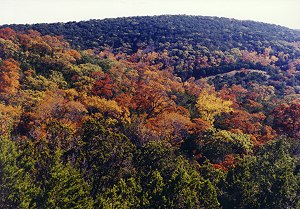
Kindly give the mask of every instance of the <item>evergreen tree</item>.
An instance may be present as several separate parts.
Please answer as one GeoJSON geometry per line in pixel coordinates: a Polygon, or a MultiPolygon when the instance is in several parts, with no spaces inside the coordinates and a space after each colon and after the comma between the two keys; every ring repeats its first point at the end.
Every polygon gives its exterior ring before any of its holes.
{"type": "Polygon", "coordinates": [[[140,170],[138,172],[139,175],[143,193],[142,197],[146,197],[147,202],[143,202],[143,207],[148,208],[219,208],[220,205],[217,199],[217,194],[216,189],[210,180],[204,180],[199,174],[195,166],[189,163],[183,156],[175,154],[174,148],[170,147],[168,143],[162,142],[149,142],[141,148],[138,152],[136,160],[137,165],[140,170]]]}
{"type": "Polygon", "coordinates": [[[51,172],[49,182],[46,188],[47,190],[45,193],[46,199],[45,204],[43,207],[47,208],[68,209],[81,209],[79,208],[85,209],[92,208],[93,200],[89,196],[89,187],[80,174],[69,162],[65,166],[62,162],[60,158],[62,152],[58,149],[55,154],[54,160],[55,158],[54,164],[51,169],[51,172]]]}
{"type": "Polygon", "coordinates": [[[24,170],[17,165],[17,160],[19,153],[13,141],[7,138],[0,136],[0,208],[6,209],[11,208],[13,209],[18,208],[30,208],[31,199],[34,196],[32,192],[33,186],[30,181],[28,175],[24,171],[24,170]]]}
{"type": "Polygon", "coordinates": [[[223,208],[284,208],[296,208],[299,203],[299,176],[297,177],[295,170],[296,168],[294,159],[289,155],[288,150],[289,147],[285,140],[278,140],[267,145],[257,152],[257,156],[250,156],[240,161],[238,165],[230,170],[227,175],[226,183],[221,201],[223,204],[223,208]]]}
{"type": "Polygon", "coordinates": [[[217,194],[215,188],[209,180],[205,180],[200,177],[196,170],[191,169],[187,168],[179,167],[173,174],[169,182],[164,191],[167,198],[167,208],[200,208],[213,209],[220,208],[220,205],[217,199],[217,194]]]}
{"type": "Polygon", "coordinates": [[[91,186],[91,194],[93,198],[96,198],[97,194],[104,191],[106,188],[110,188],[114,185],[121,179],[131,175],[132,170],[132,166],[131,164],[133,152],[135,148],[133,144],[125,135],[116,133],[105,128],[101,122],[93,119],[90,119],[83,124],[83,128],[84,132],[82,137],[83,145],[81,149],[81,154],[82,160],[78,163],[83,163],[82,166],[86,172],[85,173],[85,177],[88,181],[91,186]]]}
{"type": "Polygon", "coordinates": [[[96,207],[98,208],[111,209],[118,208],[127,209],[136,208],[140,208],[140,200],[139,196],[141,195],[141,187],[138,183],[134,178],[130,178],[126,180],[122,179],[110,189],[106,189],[106,190],[103,194],[99,194],[97,198],[98,202],[96,207]]]}
{"type": "Polygon", "coordinates": [[[144,204],[149,206],[149,208],[163,208],[166,202],[166,197],[164,193],[163,193],[165,186],[164,180],[159,171],[155,170],[152,174],[149,182],[146,186],[144,197],[145,196],[147,200],[147,202],[144,202],[144,204]]]}

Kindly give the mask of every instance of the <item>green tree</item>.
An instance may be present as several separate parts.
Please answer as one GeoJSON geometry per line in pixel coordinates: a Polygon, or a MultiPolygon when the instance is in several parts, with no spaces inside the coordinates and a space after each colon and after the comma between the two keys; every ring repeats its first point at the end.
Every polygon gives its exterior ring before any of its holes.
{"type": "Polygon", "coordinates": [[[164,142],[159,142],[151,141],[153,142],[149,142],[142,147],[135,153],[134,158],[135,167],[137,167],[139,174],[141,178],[141,182],[148,182],[142,177],[150,177],[155,170],[159,171],[161,176],[165,179],[165,178],[169,178],[171,177],[171,173],[176,169],[176,156],[174,152],[174,148],[169,144],[164,142]]]}
{"type": "Polygon", "coordinates": [[[74,208],[78,209],[80,208],[85,209],[92,208],[93,200],[89,196],[90,189],[88,185],[81,176],[79,172],[68,162],[65,166],[61,160],[61,151],[58,149],[55,154],[54,159],[54,164],[51,169],[50,178],[46,188],[45,196],[46,194],[45,208],[69,209],[74,208]]]}
{"type": "Polygon", "coordinates": [[[166,201],[166,197],[164,193],[163,193],[165,186],[164,180],[159,171],[158,170],[154,170],[156,171],[153,171],[151,176],[149,179],[149,184],[148,182],[145,189],[144,187],[144,196],[147,201],[144,201],[144,206],[146,205],[150,207],[151,208],[162,208],[166,201]]]}
{"type": "Polygon", "coordinates": [[[220,205],[217,198],[217,194],[216,189],[211,182],[200,177],[197,171],[190,168],[186,168],[179,166],[175,172],[173,172],[172,176],[165,188],[165,195],[167,198],[167,208],[204,208],[209,209],[209,208],[213,209],[220,208],[220,205]]]}
{"type": "Polygon", "coordinates": [[[131,141],[123,134],[119,134],[107,129],[102,125],[101,121],[97,121],[93,119],[90,119],[83,124],[83,131],[84,131],[82,139],[83,144],[81,150],[81,162],[84,162],[81,167],[85,169],[85,176],[89,183],[92,187],[91,194],[94,199],[99,192],[103,192],[106,188],[110,188],[117,183],[120,179],[131,175],[133,167],[132,164],[132,158],[135,147],[131,141]]]}
{"type": "Polygon", "coordinates": [[[96,205],[97,209],[99,206],[100,208],[109,209],[119,208],[126,209],[136,208],[140,208],[140,200],[139,196],[141,195],[141,187],[137,181],[133,178],[130,178],[126,180],[121,178],[118,183],[113,186],[112,188],[108,189],[104,192],[104,194],[99,193],[98,197],[97,198],[98,201],[96,205]]]}
{"type": "Polygon", "coordinates": [[[149,142],[142,147],[137,153],[135,161],[143,192],[143,196],[147,201],[143,202],[143,207],[146,208],[219,208],[219,204],[217,197],[216,189],[210,180],[204,180],[199,174],[196,166],[187,161],[182,155],[178,155],[176,150],[167,143],[163,142],[149,142]]]}
{"type": "Polygon", "coordinates": [[[34,187],[30,181],[29,177],[25,171],[17,165],[17,160],[20,154],[16,147],[15,143],[11,140],[0,136],[0,208],[6,209],[9,208],[15,209],[16,208],[29,208],[32,206],[31,203],[32,198],[34,198],[34,190],[33,192],[34,187]]]}
{"type": "Polygon", "coordinates": [[[228,131],[224,130],[217,130],[214,129],[207,131],[203,136],[201,141],[203,154],[213,163],[219,163],[223,161],[226,155],[233,154],[247,154],[251,152],[253,147],[253,144],[250,138],[250,135],[244,134],[240,134],[232,133],[228,131]]]}
{"type": "Polygon", "coordinates": [[[289,144],[284,140],[278,140],[266,145],[258,151],[257,156],[250,156],[240,161],[238,165],[230,170],[227,175],[225,187],[221,202],[223,203],[223,208],[292,208],[296,208],[299,203],[299,173],[297,177],[295,161],[289,154],[289,144]]]}

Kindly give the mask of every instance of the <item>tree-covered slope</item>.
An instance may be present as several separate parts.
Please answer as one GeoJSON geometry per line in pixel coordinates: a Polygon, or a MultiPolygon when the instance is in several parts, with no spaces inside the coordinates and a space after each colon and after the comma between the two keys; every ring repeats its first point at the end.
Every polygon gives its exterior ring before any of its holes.
{"type": "MultiPolygon", "coordinates": [[[[103,49],[102,47],[83,50],[75,49],[63,38],[32,30],[19,32],[9,28],[0,28],[0,194],[0,208],[133,208],[137,209],[158,208],[183,209],[250,208],[265,209],[300,208],[300,68],[299,43],[291,30],[282,27],[250,22],[243,23],[261,25],[261,30],[266,31],[269,27],[284,31],[289,35],[275,38],[271,37],[262,50],[246,48],[253,39],[240,38],[242,45],[234,48],[224,41],[224,49],[206,45],[205,40],[194,47],[192,38],[180,38],[189,36],[189,32],[176,32],[164,41],[163,37],[158,37],[160,43],[147,43],[135,52],[117,53],[120,48],[103,49]],[[285,47],[279,50],[276,45],[285,47]]],[[[202,17],[173,16],[139,17],[154,25],[164,25],[153,21],[161,18],[169,31],[172,25],[183,25],[179,20],[190,20],[202,17]],[[167,23],[168,18],[175,21],[167,23]]],[[[138,46],[138,40],[124,39],[124,29],[118,31],[111,26],[111,31],[116,30],[122,43],[131,41],[138,46]]],[[[213,17],[206,30],[215,30],[214,37],[225,33],[214,27],[213,17]]],[[[131,21],[136,18],[119,18],[111,21],[122,22],[131,21]]],[[[64,31],[75,35],[75,26],[64,31]]],[[[83,33],[76,36],[87,42],[83,33]]],[[[51,30],[53,24],[42,26],[51,30]]],[[[114,37],[102,39],[109,43],[114,37]]],[[[240,22],[221,18],[220,21],[240,22]]],[[[151,27],[142,26],[150,33],[151,27]]],[[[140,36],[147,40],[148,33],[140,36]]],[[[126,49],[134,50],[129,44],[126,49]]]]}
{"type": "MultiPolygon", "coordinates": [[[[82,49],[110,46],[115,52],[117,50],[135,52],[140,48],[147,46],[154,47],[155,50],[163,50],[162,44],[180,44],[181,41],[184,44],[190,44],[194,47],[200,46],[204,46],[210,49],[217,49],[226,50],[237,47],[243,49],[259,51],[263,51],[265,47],[272,45],[281,41],[291,42],[300,40],[300,34],[293,30],[283,27],[275,25],[250,21],[243,21],[232,19],[214,17],[176,15],[172,16],[133,17],[86,21],[48,24],[22,25],[10,25],[13,29],[22,30],[34,29],[40,32],[44,35],[48,34],[55,35],[61,35],[75,47],[79,47],[82,49]]],[[[288,50],[288,48],[282,43],[277,46],[279,50],[283,49],[288,50]]]]}
{"type": "Polygon", "coordinates": [[[39,31],[44,35],[62,35],[75,49],[87,49],[92,48],[102,50],[109,50],[115,54],[121,52],[127,54],[157,52],[159,59],[156,63],[161,63],[166,66],[174,66],[174,72],[184,79],[187,79],[193,76],[197,78],[220,74],[243,68],[252,68],[266,71],[268,69],[258,63],[250,64],[248,58],[252,56],[251,51],[261,55],[269,48],[269,55],[274,55],[281,58],[274,63],[282,69],[286,68],[288,62],[284,57],[288,56],[290,60],[299,56],[300,52],[298,41],[300,40],[300,33],[294,30],[279,26],[251,21],[242,21],[233,19],[213,17],[173,15],[175,16],[133,17],[63,23],[27,25],[8,25],[14,29],[20,31],[31,29],[39,31]]]}

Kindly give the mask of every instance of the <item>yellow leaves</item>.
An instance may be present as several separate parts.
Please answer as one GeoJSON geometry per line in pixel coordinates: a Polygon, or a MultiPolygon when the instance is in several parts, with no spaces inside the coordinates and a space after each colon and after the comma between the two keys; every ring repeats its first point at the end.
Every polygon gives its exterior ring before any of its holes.
{"type": "Polygon", "coordinates": [[[33,76],[27,76],[23,79],[23,83],[22,85],[24,89],[28,89],[33,90],[42,91],[56,89],[58,88],[58,85],[54,82],[48,79],[41,75],[35,75],[33,76]]]}
{"type": "Polygon", "coordinates": [[[130,122],[130,118],[129,117],[130,113],[128,109],[120,107],[117,102],[113,100],[109,100],[95,96],[90,96],[92,97],[86,97],[83,102],[86,106],[90,113],[100,113],[105,116],[112,117],[123,121],[124,122],[130,122]]]}
{"type": "Polygon", "coordinates": [[[88,63],[86,64],[81,64],[77,66],[72,66],[72,67],[68,69],[68,73],[71,77],[73,82],[73,84],[76,88],[77,91],[84,92],[90,92],[92,91],[93,83],[94,83],[96,78],[105,76],[104,75],[103,71],[102,73],[102,68],[97,65],[93,65],[93,64],[88,63]]]}
{"type": "Polygon", "coordinates": [[[84,102],[87,106],[91,112],[111,112],[112,116],[116,116],[121,115],[122,110],[121,107],[119,107],[116,101],[110,100],[109,100],[95,96],[93,96],[85,98],[84,102]]]}
{"type": "Polygon", "coordinates": [[[203,89],[199,96],[197,100],[197,108],[201,118],[202,120],[209,122],[212,126],[213,124],[216,116],[219,116],[222,112],[227,113],[233,111],[233,108],[231,108],[232,104],[232,102],[227,100],[224,100],[218,97],[217,96],[215,91],[206,88],[204,89],[203,89]]]}
{"type": "Polygon", "coordinates": [[[19,91],[17,95],[9,100],[13,104],[17,104],[21,105],[23,110],[26,111],[30,111],[45,97],[45,92],[43,92],[32,90],[21,90],[23,91],[19,91]]]}
{"type": "Polygon", "coordinates": [[[65,90],[64,89],[65,97],[66,99],[71,100],[75,100],[75,98],[79,98],[80,97],[79,93],[75,90],[77,89],[71,88],[70,88],[65,90]]]}

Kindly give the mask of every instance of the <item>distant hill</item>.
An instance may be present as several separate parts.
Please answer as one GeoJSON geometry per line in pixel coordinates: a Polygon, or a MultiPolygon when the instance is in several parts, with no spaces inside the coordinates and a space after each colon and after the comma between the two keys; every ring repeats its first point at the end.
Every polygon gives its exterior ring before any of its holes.
{"type": "MultiPolygon", "coordinates": [[[[95,20],[76,22],[27,25],[6,25],[1,27],[9,27],[19,31],[25,31],[31,29],[39,31],[43,35],[62,35],[71,45],[74,49],[87,49],[108,50],[116,54],[120,52],[130,55],[137,52],[139,49],[143,53],[155,52],[159,53],[159,63],[174,67],[175,73],[184,79],[186,79],[192,76],[197,78],[225,73],[242,68],[252,68],[260,70],[267,70],[266,67],[252,63],[249,65],[248,61],[239,61],[240,55],[247,56],[241,50],[248,52],[254,52],[258,54],[263,54],[267,48],[271,48],[270,55],[284,54],[291,59],[300,56],[300,50],[298,46],[295,42],[300,41],[300,32],[281,26],[251,21],[243,21],[226,18],[198,16],[174,15],[164,15],[162,16],[153,16],[117,18],[113,19],[95,20]]],[[[288,63],[286,59],[279,59],[276,65],[285,69],[288,63]]]]}
{"type": "Polygon", "coordinates": [[[98,20],[93,20],[76,22],[44,24],[24,25],[7,25],[2,27],[10,27],[18,31],[33,29],[45,34],[56,35],[63,35],[65,39],[71,43],[73,47],[82,49],[111,47],[115,52],[120,51],[124,51],[131,53],[135,52],[141,48],[151,47],[158,51],[162,50],[175,44],[190,46],[194,48],[198,46],[204,46],[210,49],[218,49],[224,51],[235,47],[248,50],[263,51],[265,47],[273,46],[273,49],[280,51],[289,51],[289,47],[282,42],[292,42],[300,40],[300,33],[282,26],[251,21],[243,21],[225,18],[200,16],[172,15],[164,15],[162,16],[156,16],[132,17],[98,20]]]}

